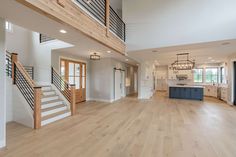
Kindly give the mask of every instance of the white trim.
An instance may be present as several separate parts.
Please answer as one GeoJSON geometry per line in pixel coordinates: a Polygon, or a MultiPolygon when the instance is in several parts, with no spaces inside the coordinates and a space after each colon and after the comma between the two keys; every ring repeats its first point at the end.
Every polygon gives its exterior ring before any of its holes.
{"type": "Polygon", "coordinates": [[[107,100],[109,99],[100,99],[94,98],[90,98],[86,101],[93,101],[104,102],[111,103],[115,101],[113,99],[107,100]]]}
{"type": "Polygon", "coordinates": [[[4,148],[6,146],[6,142],[2,140],[0,142],[0,148],[4,148]]]}

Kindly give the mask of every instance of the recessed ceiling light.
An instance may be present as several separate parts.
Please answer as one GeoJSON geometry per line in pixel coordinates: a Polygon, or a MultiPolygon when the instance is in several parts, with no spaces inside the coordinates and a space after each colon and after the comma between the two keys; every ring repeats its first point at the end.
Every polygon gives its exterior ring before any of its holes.
{"type": "Polygon", "coordinates": [[[126,61],[129,61],[129,59],[126,59],[126,61]]]}
{"type": "Polygon", "coordinates": [[[138,66],[139,66],[139,64],[135,64],[138,66]]]}
{"type": "Polygon", "coordinates": [[[111,52],[112,51],[108,51],[106,52],[110,54],[111,52]]]}
{"type": "Polygon", "coordinates": [[[212,57],[208,57],[208,59],[212,59],[212,57]]]}
{"type": "Polygon", "coordinates": [[[60,33],[64,33],[63,34],[67,33],[67,31],[62,29],[61,31],[60,29],[60,33]]]}
{"type": "Polygon", "coordinates": [[[211,62],[215,62],[215,60],[211,60],[211,62]]]}

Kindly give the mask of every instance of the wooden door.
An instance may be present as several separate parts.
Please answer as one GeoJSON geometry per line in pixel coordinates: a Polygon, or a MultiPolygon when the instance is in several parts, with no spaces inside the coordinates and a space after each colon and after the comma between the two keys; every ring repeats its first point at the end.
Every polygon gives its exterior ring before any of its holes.
{"type": "Polygon", "coordinates": [[[86,101],[86,64],[81,62],[72,61],[72,60],[61,59],[61,73],[62,77],[67,80],[70,84],[75,84],[76,90],[76,103],[80,103],[81,102],[86,101]]]}

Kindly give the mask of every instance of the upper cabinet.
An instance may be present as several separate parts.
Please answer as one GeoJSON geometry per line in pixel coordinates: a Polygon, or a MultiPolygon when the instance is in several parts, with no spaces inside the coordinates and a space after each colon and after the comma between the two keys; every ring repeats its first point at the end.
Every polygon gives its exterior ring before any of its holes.
{"type": "Polygon", "coordinates": [[[110,6],[109,0],[92,1],[82,0],[39,0],[35,1],[29,0],[16,0],[20,3],[54,20],[71,27],[79,31],[83,34],[108,47],[122,54],[125,54],[125,24],[122,20],[110,6]]]}

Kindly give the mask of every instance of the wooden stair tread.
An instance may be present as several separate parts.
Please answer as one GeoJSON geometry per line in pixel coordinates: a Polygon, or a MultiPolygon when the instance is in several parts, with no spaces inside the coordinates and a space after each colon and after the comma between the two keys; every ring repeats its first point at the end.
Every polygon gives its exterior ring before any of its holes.
{"type": "Polygon", "coordinates": [[[57,96],[59,95],[54,94],[52,95],[43,95],[42,98],[48,98],[57,96]]]}

